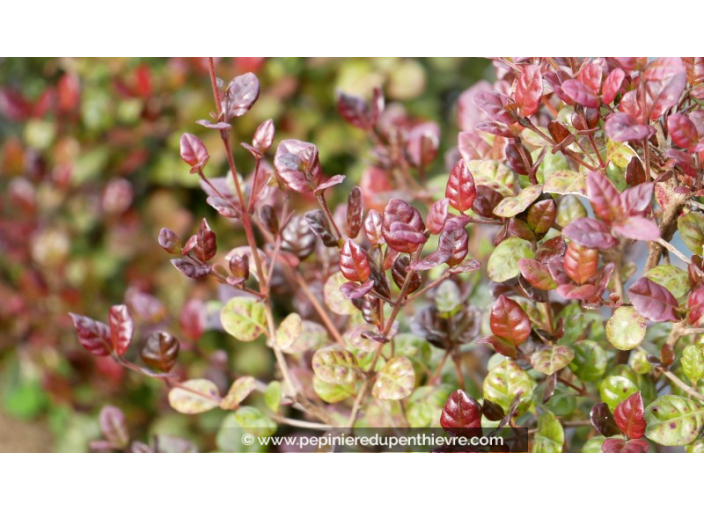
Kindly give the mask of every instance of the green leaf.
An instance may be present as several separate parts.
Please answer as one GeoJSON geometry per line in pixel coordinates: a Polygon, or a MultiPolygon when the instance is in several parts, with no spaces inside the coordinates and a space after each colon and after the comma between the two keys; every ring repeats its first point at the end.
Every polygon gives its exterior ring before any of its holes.
{"type": "Polygon", "coordinates": [[[520,272],[518,261],[523,258],[530,259],[534,259],[534,254],[532,250],[531,245],[528,241],[515,237],[511,237],[500,243],[493,251],[488,261],[487,268],[487,272],[490,279],[496,282],[502,282],[518,276],[520,272]]]}
{"type": "Polygon", "coordinates": [[[666,395],[658,398],[645,409],[645,417],[647,425],[645,434],[648,439],[665,446],[680,446],[689,444],[696,440],[704,425],[704,407],[686,398],[673,395],[666,395]]]}
{"type": "Polygon", "coordinates": [[[425,386],[415,389],[408,399],[407,408],[407,416],[410,427],[422,427],[435,428],[440,427],[440,418],[442,411],[444,405],[453,390],[452,386],[444,384],[437,386],[425,386]]]}
{"type": "Polygon", "coordinates": [[[470,171],[473,177],[476,186],[483,185],[493,189],[505,197],[514,195],[515,176],[512,170],[498,161],[480,160],[465,161],[466,166],[470,171]]]}
{"type": "Polygon", "coordinates": [[[585,442],[582,448],[582,453],[603,453],[601,448],[604,441],[607,437],[599,435],[601,436],[596,436],[589,439],[585,442]]]}
{"type": "Polygon", "coordinates": [[[276,423],[259,409],[249,406],[242,406],[234,414],[238,423],[246,433],[249,433],[258,437],[266,437],[271,436],[276,433],[277,427],[276,423]]]}
{"type": "Polygon", "coordinates": [[[410,395],[415,386],[416,379],[414,369],[409,359],[400,355],[389,360],[378,374],[372,390],[373,397],[383,400],[400,400],[410,395]]]}
{"type": "Polygon", "coordinates": [[[258,338],[266,329],[266,314],[264,304],[255,298],[245,297],[234,297],[227,302],[222,309],[220,316],[223,328],[228,333],[240,341],[249,342],[258,338]]]}
{"type": "Polygon", "coordinates": [[[601,379],[606,370],[607,364],[607,357],[603,348],[595,342],[587,340],[578,343],[574,345],[575,357],[570,365],[570,369],[582,382],[589,382],[601,379]]]}
{"type": "Polygon", "coordinates": [[[504,198],[494,209],[493,213],[498,216],[508,218],[514,217],[527,209],[542,193],[542,185],[532,185],[522,190],[517,196],[504,198]]]}
{"type": "Polygon", "coordinates": [[[703,256],[704,234],[704,214],[692,211],[678,218],[678,229],[683,242],[695,255],[703,256]]]}
{"type": "Polygon", "coordinates": [[[637,157],[637,153],[626,143],[615,142],[609,138],[607,141],[607,158],[618,167],[625,169],[633,157],[637,157]]]}
{"type": "Polygon", "coordinates": [[[312,361],[313,370],[318,377],[327,383],[341,385],[348,385],[353,384],[362,378],[362,372],[354,355],[350,352],[336,345],[317,350],[314,355],[312,361]]]}
{"type": "Polygon", "coordinates": [[[321,324],[311,321],[303,320],[301,324],[301,332],[295,340],[293,344],[281,351],[292,354],[302,353],[309,350],[315,350],[328,344],[329,340],[327,330],[321,324]]]}
{"type": "Polygon", "coordinates": [[[635,383],[623,376],[616,376],[612,375],[605,378],[602,382],[599,387],[600,394],[602,401],[606,403],[612,412],[615,410],[619,403],[625,400],[631,395],[639,391],[635,383]]]}
{"type": "Polygon", "coordinates": [[[438,312],[445,314],[451,315],[459,309],[462,303],[461,298],[460,289],[454,281],[448,279],[441,283],[437,290],[435,297],[435,301],[438,312]]]}
{"type": "Polygon", "coordinates": [[[342,401],[355,394],[355,386],[351,384],[344,385],[328,383],[316,375],[313,378],[313,388],[317,395],[324,401],[328,403],[336,403],[342,401]]]}
{"type": "Polygon", "coordinates": [[[685,453],[704,453],[704,439],[700,439],[696,441],[685,447],[685,453]]]}
{"type": "Polygon", "coordinates": [[[671,265],[661,265],[653,268],[644,274],[645,277],[658,284],[666,288],[673,294],[676,299],[679,299],[688,293],[690,289],[688,275],[686,271],[678,267],[671,265]]]}
{"type": "Polygon", "coordinates": [[[629,366],[636,374],[643,375],[650,373],[653,367],[651,363],[648,360],[648,355],[646,351],[642,350],[637,350],[639,351],[632,352],[629,358],[629,366]]]}
{"type": "Polygon", "coordinates": [[[562,453],[564,440],[564,431],[561,424],[554,414],[549,411],[545,410],[539,415],[538,424],[533,446],[533,453],[562,453]]]}
{"type": "Polygon", "coordinates": [[[697,382],[704,376],[704,349],[699,345],[688,345],[683,351],[681,361],[684,373],[691,381],[693,386],[696,386],[697,382]]]}
{"type": "Polygon", "coordinates": [[[254,391],[256,384],[254,377],[249,376],[245,376],[239,378],[233,382],[227,394],[220,403],[220,407],[223,409],[233,410],[238,408],[239,404],[246,399],[248,395],[254,391]]]}
{"type": "Polygon", "coordinates": [[[559,200],[556,219],[556,222],[559,226],[564,228],[571,223],[576,220],[587,216],[587,212],[581,201],[575,195],[565,195],[559,200]]]}
{"type": "Polygon", "coordinates": [[[484,380],[483,385],[484,398],[490,400],[503,408],[504,412],[508,412],[512,402],[515,397],[520,394],[520,399],[517,411],[517,416],[523,413],[530,407],[533,396],[534,381],[516,363],[510,360],[505,360],[490,370],[484,380]]]}
{"type": "Polygon", "coordinates": [[[646,331],[646,319],[639,315],[635,308],[628,306],[621,306],[615,310],[612,316],[607,323],[606,330],[607,337],[611,344],[618,349],[623,350],[630,350],[640,345],[645,337],[646,331]]]}
{"type": "Polygon", "coordinates": [[[212,381],[204,379],[194,379],[180,383],[180,387],[175,387],[170,390],[168,395],[169,403],[173,409],[183,414],[199,414],[218,407],[220,399],[218,390],[216,386],[212,381]]]}
{"type": "Polygon", "coordinates": [[[282,384],[278,381],[275,380],[270,382],[265,390],[263,395],[265,403],[274,413],[278,413],[282,396],[282,384]]]}
{"type": "Polygon", "coordinates": [[[245,444],[242,439],[245,433],[246,433],[238,421],[235,413],[230,413],[222,420],[215,439],[218,450],[223,452],[240,453],[253,453],[266,451],[266,446],[260,444],[256,440],[250,445],[245,444]]]}
{"type": "Polygon", "coordinates": [[[534,368],[538,371],[547,375],[551,375],[556,372],[568,366],[575,356],[574,350],[570,347],[558,345],[555,345],[536,352],[532,355],[531,360],[534,368]]]}
{"type": "Polygon", "coordinates": [[[357,313],[358,311],[350,299],[349,299],[340,291],[340,287],[348,281],[341,272],[337,272],[328,278],[324,286],[324,296],[325,304],[334,312],[341,315],[351,315],[357,313]]]}
{"type": "Polygon", "coordinates": [[[296,313],[291,313],[281,322],[276,332],[276,345],[282,350],[290,348],[300,335],[302,330],[302,321],[300,316],[296,313]]]}

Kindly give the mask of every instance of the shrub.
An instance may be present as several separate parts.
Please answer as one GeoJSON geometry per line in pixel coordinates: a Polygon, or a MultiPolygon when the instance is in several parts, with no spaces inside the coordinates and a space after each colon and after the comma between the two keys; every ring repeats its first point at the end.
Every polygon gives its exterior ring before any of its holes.
{"type": "MultiPolygon", "coordinates": [[[[206,217],[188,240],[164,228],[157,241],[186,278],[218,280],[222,288],[215,326],[207,321],[209,309],[195,302],[181,313],[181,328],[192,351],[206,328],[220,328],[236,342],[265,341],[276,361],[279,377],[267,382],[245,373],[227,385],[208,377],[198,365],[179,366],[180,341],[166,331],[148,331],[140,346],[141,364],[133,362],[135,327],[125,304],[111,307],[106,322],[72,315],[80,343],[94,356],[110,356],[124,367],[164,382],[171,407],[183,414],[198,414],[218,408],[225,410],[215,446],[223,450],[244,448],[231,438],[246,429],[273,435],[279,426],[308,429],[441,425],[453,433],[482,426],[528,428],[533,452],[648,452],[676,446],[702,452],[704,421],[704,326],[702,166],[704,151],[704,61],[700,58],[543,58],[493,59],[497,82],[476,84],[458,99],[458,147],[445,154],[449,175],[433,172],[439,152],[439,125],[414,118],[385,101],[381,89],[366,99],[339,92],[337,104],[341,117],[367,134],[372,149],[358,156],[371,162],[359,186],[350,186],[343,175],[326,175],[315,143],[287,138],[273,148],[275,128],[271,120],[261,124],[240,151],[249,153],[251,172],[236,163],[230,127],[258,101],[259,81],[249,72],[221,85],[211,59],[209,68],[216,111],[198,125],[218,133],[230,168],[226,176],[209,176],[209,149],[196,134],[183,133],[179,152],[207,194],[207,204],[246,234],[247,245],[222,248],[206,217]],[[346,190],[347,199],[333,208],[328,198],[335,188],[346,190]]],[[[130,441],[122,411],[107,406],[100,415],[104,439],[94,448],[151,451],[157,446],[130,441]]]]}

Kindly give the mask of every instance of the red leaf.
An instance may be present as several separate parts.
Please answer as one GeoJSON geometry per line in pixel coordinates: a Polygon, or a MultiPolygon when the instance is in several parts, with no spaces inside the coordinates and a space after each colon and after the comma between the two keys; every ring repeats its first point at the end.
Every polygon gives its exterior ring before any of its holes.
{"type": "Polygon", "coordinates": [[[352,238],[356,238],[362,228],[364,211],[364,202],[361,188],[357,186],[353,187],[348,196],[347,211],[347,222],[346,224],[348,237],[352,238]]]}
{"type": "Polygon", "coordinates": [[[638,439],[644,436],[646,426],[646,422],[644,418],[644,407],[642,397],[640,392],[632,395],[618,405],[614,412],[614,417],[616,422],[623,434],[632,439],[638,439]]]}
{"type": "Polygon", "coordinates": [[[656,120],[668,110],[672,107],[676,105],[679,100],[686,85],[686,76],[684,72],[674,76],[667,85],[665,85],[655,99],[649,116],[650,120],[656,120]]]}
{"type": "Polygon", "coordinates": [[[688,309],[689,307],[688,322],[691,325],[699,325],[701,319],[704,314],[704,286],[700,285],[691,292],[688,299],[688,309]]]}
{"type": "Polygon", "coordinates": [[[668,289],[644,277],[642,277],[628,289],[628,295],[633,305],[638,313],[645,318],[655,322],[674,321],[679,320],[676,310],[678,305],[677,301],[668,289]]]}
{"type": "Polygon", "coordinates": [[[132,340],[134,331],[134,324],[126,305],[115,305],[110,308],[109,315],[109,323],[113,350],[120,356],[124,355],[128,348],[132,340]]]}
{"type": "Polygon", "coordinates": [[[603,453],[647,453],[649,447],[647,441],[639,439],[627,441],[622,439],[608,438],[603,443],[601,448],[603,453]]]}
{"type": "Polygon", "coordinates": [[[699,136],[695,125],[685,114],[676,113],[669,116],[667,123],[669,133],[674,143],[678,146],[685,149],[689,149],[697,143],[699,136]]]}
{"type": "Polygon", "coordinates": [[[601,87],[601,81],[603,73],[602,66],[596,62],[592,62],[584,67],[577,77],[580,82],[589,87],[590,90],[594,92],[594,94],[599,94],[601,87]]]}
{"type": "Polygon", "coordinates": [[[587,177],[586,183],[587,185],[587,195],[593,207],[596,214],[605,221],[610,223],[621,218],[623,214],[619,206],[620,202],[620,195],[618,191],[607,177],[597,172],[591,172],[587,177]]]}
{"type": "Polygon", "coordinates": [[[643,74],[643,78],[650,81],[660,81],[671,77],[680,72],[684,71],[684,66],[680,57],[662,57],[650,63],[643,74]]]}
{"type": "Polygon", "coordinates": [[[346,94],[342,92],[338,92],[336,101],[338,113],[342,116],[345,121],[358,128],[366,130],[372,128],[375,121],[371,107],[360,97],[346,94]]]}
{"type": "Polygon", "coordinates": [[[599,99],[595,94],[588,86],[577,80],[571,79],[562,83],[561,87],[564,94],[565,94],[575,103],[588,108],[597,108],[601,105],[599,99]]]}
{"type": "Polygon", "coordinates": [[[598,220],[590,218],[578,218],[565,227],[562,232],[564,236],[571,240],[575,241],[584,246],[589,248],[608,249],[612,248],[618,245],[618,240],[610,233],[610,229],[602,222],[598,220]]]}
{"type": "Polygon", "coordinates": [[[412,253],[422,244],[428,239],[424,233],[425,226],[419,212],[412,206],[403,200],[397,199],[392,199],[385,208],[383,216],[382,229],[383,236],[389,246],[398,252],[407,253],[412,253]]]}
{"type": "Polygon", "coordinates": [[[208,161],[209,157],[208,151],[202,141],[196,136],[189,133],[185,133],[181,136],[180,143],[180,152],[181,158],[195,170],[202,169],[208,161]]]}
{"type": "Polygon", "coordinates": [[[103,323],[81,315],[69,313],[73,321],[76,332],[80,343],[87,351],[96,356],[107,356],[111,354],[113,349],[109,327],[103,323]]]}
{"type": "Polygon", "coordinates": [[[470,171],[467,167],[463,159],[460,159],[454,167],[450,174],[448,182],[446,186],[445,196],[449,199],[449,204],[460,212],[464,212],[471,209],[476,197],[476,190],[473,177],[470,171]]]}
{"type": "Polygon", "coordinates": [[[611,71],[604,82],[602,89],[602,101],[607,105],[613,102],[622,85],[626,73],[620,68],[616,68],[611,71]]]}
{"type": "Polygon", "coordinates": [[[515,345],[519,345],[525,341],[530,335],[531,331],[531,326],[530,321],[527,315],[522,309],[518,303],[502,295],[494,304],[491,309],[490,322],[490,326],[493,333],[498,336],[511,341],[515,345]]]}
{"type": "Polygon", "coordinates": [[[506,357],[515,358],[518,356],[518,351],[515,345],[511,341],[495,335],[492,335],[475,342],[479,345],[486,344],[491,346],[496,352],[506,357]]]}
{"type": "Polygon", "coordinates": [[[492,120],[509,125],[514,123],[515,119],[505,107],[508,102],[508,98],[505,96],[496,92],[490,91],[483,91],[476,94],[474,100],[477,107],[489,116],[492,120]]]}
{"type": "Polygon", "coordinates": [[[607,118],[605,124],[605,129],[608,136],[615,141],[622,142],[636,141],[650,138],[655,132],[654,128],[648,125],[642,125],[637,123],[630,115],[623,113],[612,113],[607,118]]]}
{"type": "Polygon", "coordinates": [[[275,127],[272,119],[268,119],[259,125],[253,137],[253,146],[262,154],[268,151],[272,144],[275,133],[275,127]]]}
{"type": "Polygon", "coordinates": [[[564,258],[564,267],[565,271],[570,278],[580,285],[585,283],[596,274],[597,270],[598,260],[599,255],[597,249],[589,248],[573,241],[568,246],[564,258]]]}
{"type": "Polygon", "coordinates": [[[352,239],[347,239],[340,252],[340,256],[339,265],[342,273],[349,281],[363,282],[367,280],[371,274],[371,270],[367,253],[352,239]]]}
{"type": "Polygon", "coordinates": [[[435,235],[443,231],[448,214],[448,206],[449,200],[446,198],[435,202],[432,206],[431,206],[426,219],[426,224],[429,232],[435,235]]]}
{"type": "Polygon", "coordinates": [[[515,98],[521,114],[526,117],[530,116],[537,112],[543,95],[543,88],[542,75],[539,66],[534,65],[523,66],[521,74],[516,81],[516,87],[515,98]]]}
{"type": "Polygon", "coordinates": [[[382,215],[377,211],[372,209],[368,212],[364,222],[364,230],[367,237],[373,245],[378,244],[383,239],[382,232],[382,215]]]}
{"type": "Polygon", "coordinates": [[[660,237],[660,229],[652,220],[645,218],[633,216],[612,225],[612,229],[618,234],[630,239],[646,241],[657,241],[660,237]]]}
{"type": "Polygon", "coordinates": [[[357,299],[361,298],[367,294],[374,286],[374,281],[370,279],[362,284],[355,282],[350,281],[345,283],[340,287],[340,291],[349,299],[357,299]]]}
{"type": "Polygon", "coordinates": [[[441,415],[440,422],[441,426],[447,431],[456,434],[462,434],[461,429],[481,429],[481,407],[477,401],[470,397],[463,391],[459,389],[450,395],[446,402],[441,415]]]}
{"type": "Polygon", "coordinates": [[[322,171],[316,146],[310,143],[291,139],[287,139],[280,143],[275,154],[274,165],[279,176],[284,183],[294,191],[303,192],[315,190],[322,180],[322,171]]]}
{"type": "Polygon", "coordinates": [[[546,266],[537,260],[529,259],[519,259],[518,265],[522,275],[534,288],[546,291],[555,289],[557,285],[546,266]]]}

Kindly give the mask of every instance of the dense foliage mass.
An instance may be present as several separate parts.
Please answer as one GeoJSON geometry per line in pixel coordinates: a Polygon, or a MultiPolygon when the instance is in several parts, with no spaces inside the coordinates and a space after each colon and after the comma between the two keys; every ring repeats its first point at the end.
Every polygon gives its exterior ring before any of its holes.
{"type": "MultiPolygon", "coordinates": [[[[704,311],[704,205],[700,204],[704,149],[704,61],[700,58],[492,59],[498,80],[473,86],[457,99],[458,145],[444,154],[445,172],[438,172],[441,126],[408,113],[377,88],[367,98],[338,92],[337,112],[369,141],[356,157],[369,163],[358,184],[327,169],[315,140],[279,139],[273,121],[263,121],[237,146],[231,132],[257,104],[261,84],[252,72],[221,82],[214,61],[207,60],[215,111],[180,136],[180,155],[207,196],[208,212],[188,236],[164,227],[157,240],[177,270],[190,279],[218,282],[218,295],[184,304],[178,325],[132,318],[155,315],[155,302],[143,293],[94,317],[71,314],[80,344],[92,355],[164,383],[172,409],[194,417],[192,439],[203,448],[236,451],[261,449],[241,444],[242,433],[285,434],[292,427],[315,434],[328,427],[444,427],[453,433],[475,427],[527,427],[533,452],[654,452],[680,446],[693,453],[704,449],[704,343],[700,341],[704,311]],[[255,363],[241,364],[232,378],[226,368],[231,350],[243,343],[265,345],[276,363],[275,377],[262,378],[255,363]],[[241,244],[223,245],[220,233],[228,229],[241,229],[245,239],[241,244]],[[202,339],[210,330],[225,338],[221,351],[206,349],[202,339]],[[216,149],[225,157],[227,172],[223,174],[209,159],[216,149]],[[218,428],[212,445],[197,432],[218,428]],[[329,198],[344,189],[345,199],[336,203],[329,198]],[[209,226],[219,216],[221,229],[209,226]]],[[[96,450],[158,451],[161,444],[142,435],[132,442],[129,422],[121,410],[108,405],[99,415],[103,439],[92,444],[96,450]]],[[[171,437],[170,448],[192,448],[192,443],[171,437]]]]}

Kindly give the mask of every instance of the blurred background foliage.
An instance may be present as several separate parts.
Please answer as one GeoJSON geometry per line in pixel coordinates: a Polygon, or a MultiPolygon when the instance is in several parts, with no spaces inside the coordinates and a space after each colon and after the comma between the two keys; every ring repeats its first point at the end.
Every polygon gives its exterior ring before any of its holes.
{"type": "MultiPolygon", "coordinates": [[[[187,366],[190,375],[205,375],[225,386],[234,375],[272,376],[273,362],[263,342],[233,344],[217,331],[209,331],[197,342],[189,341],[179,324],[179,315],[188,299],[213,300],[219,295],[215,280],[193,282],[176,271],[156,242],[159,229],[167,226],[184,238],[194,232],[201,218],[206,217],[217,234],[221,252],[242,244],[241,230],[221,218],[207,205],[198,180],[179,157],[179,139],[184,130],[200,135],[212,153],[206,174],[222,176],[227,168],[218,133],[194,124],[212,111],[212,96],[204,59],[0,59],[0,450],[82,451],[99,435],[97,413],[104,404],[116,405],[125,411],[136,439],[147,441],[152,434],[191,436],[197,433],[190,418],[169,410],[161,384],[125,371],[108,358],[94,358],[77,343],[68,310],[106,321],[109,305],[125,302],[139,305],[137,343],[153,329],[168,329],[183,342],[179,366],[187,366]]],[[[337,192],[340,199],[363,176],[369,145],[363,132],[346,124],[335,110],[335,90],[369,97],[373,88],[381,85],[389,102],[402,102],[411,117],[436,121],[441,127],[441,154],[455,147],[458,129],[455,108],[459,94],[489,72],[487,62],[475,59],[435,58],[426,59],[230,58],[218,61],[218,75],[225,80],[252,70],[260,78],[262,94],[252,111],[235,122],[233,136],[238,141],[249,141],[259,122],[272,117],[277,129],[275,144],[288,137],[316,143],[326,175],[345,174],[349,178],[337,192]]],[[[249,174],[251,163],[244,149],[237,149],[238,166],[249,174]]],[[[208,413],[214,431],[222,416],[208,413]]],[[[444,172],[441,156],[431,171],[444,172]]]]}

